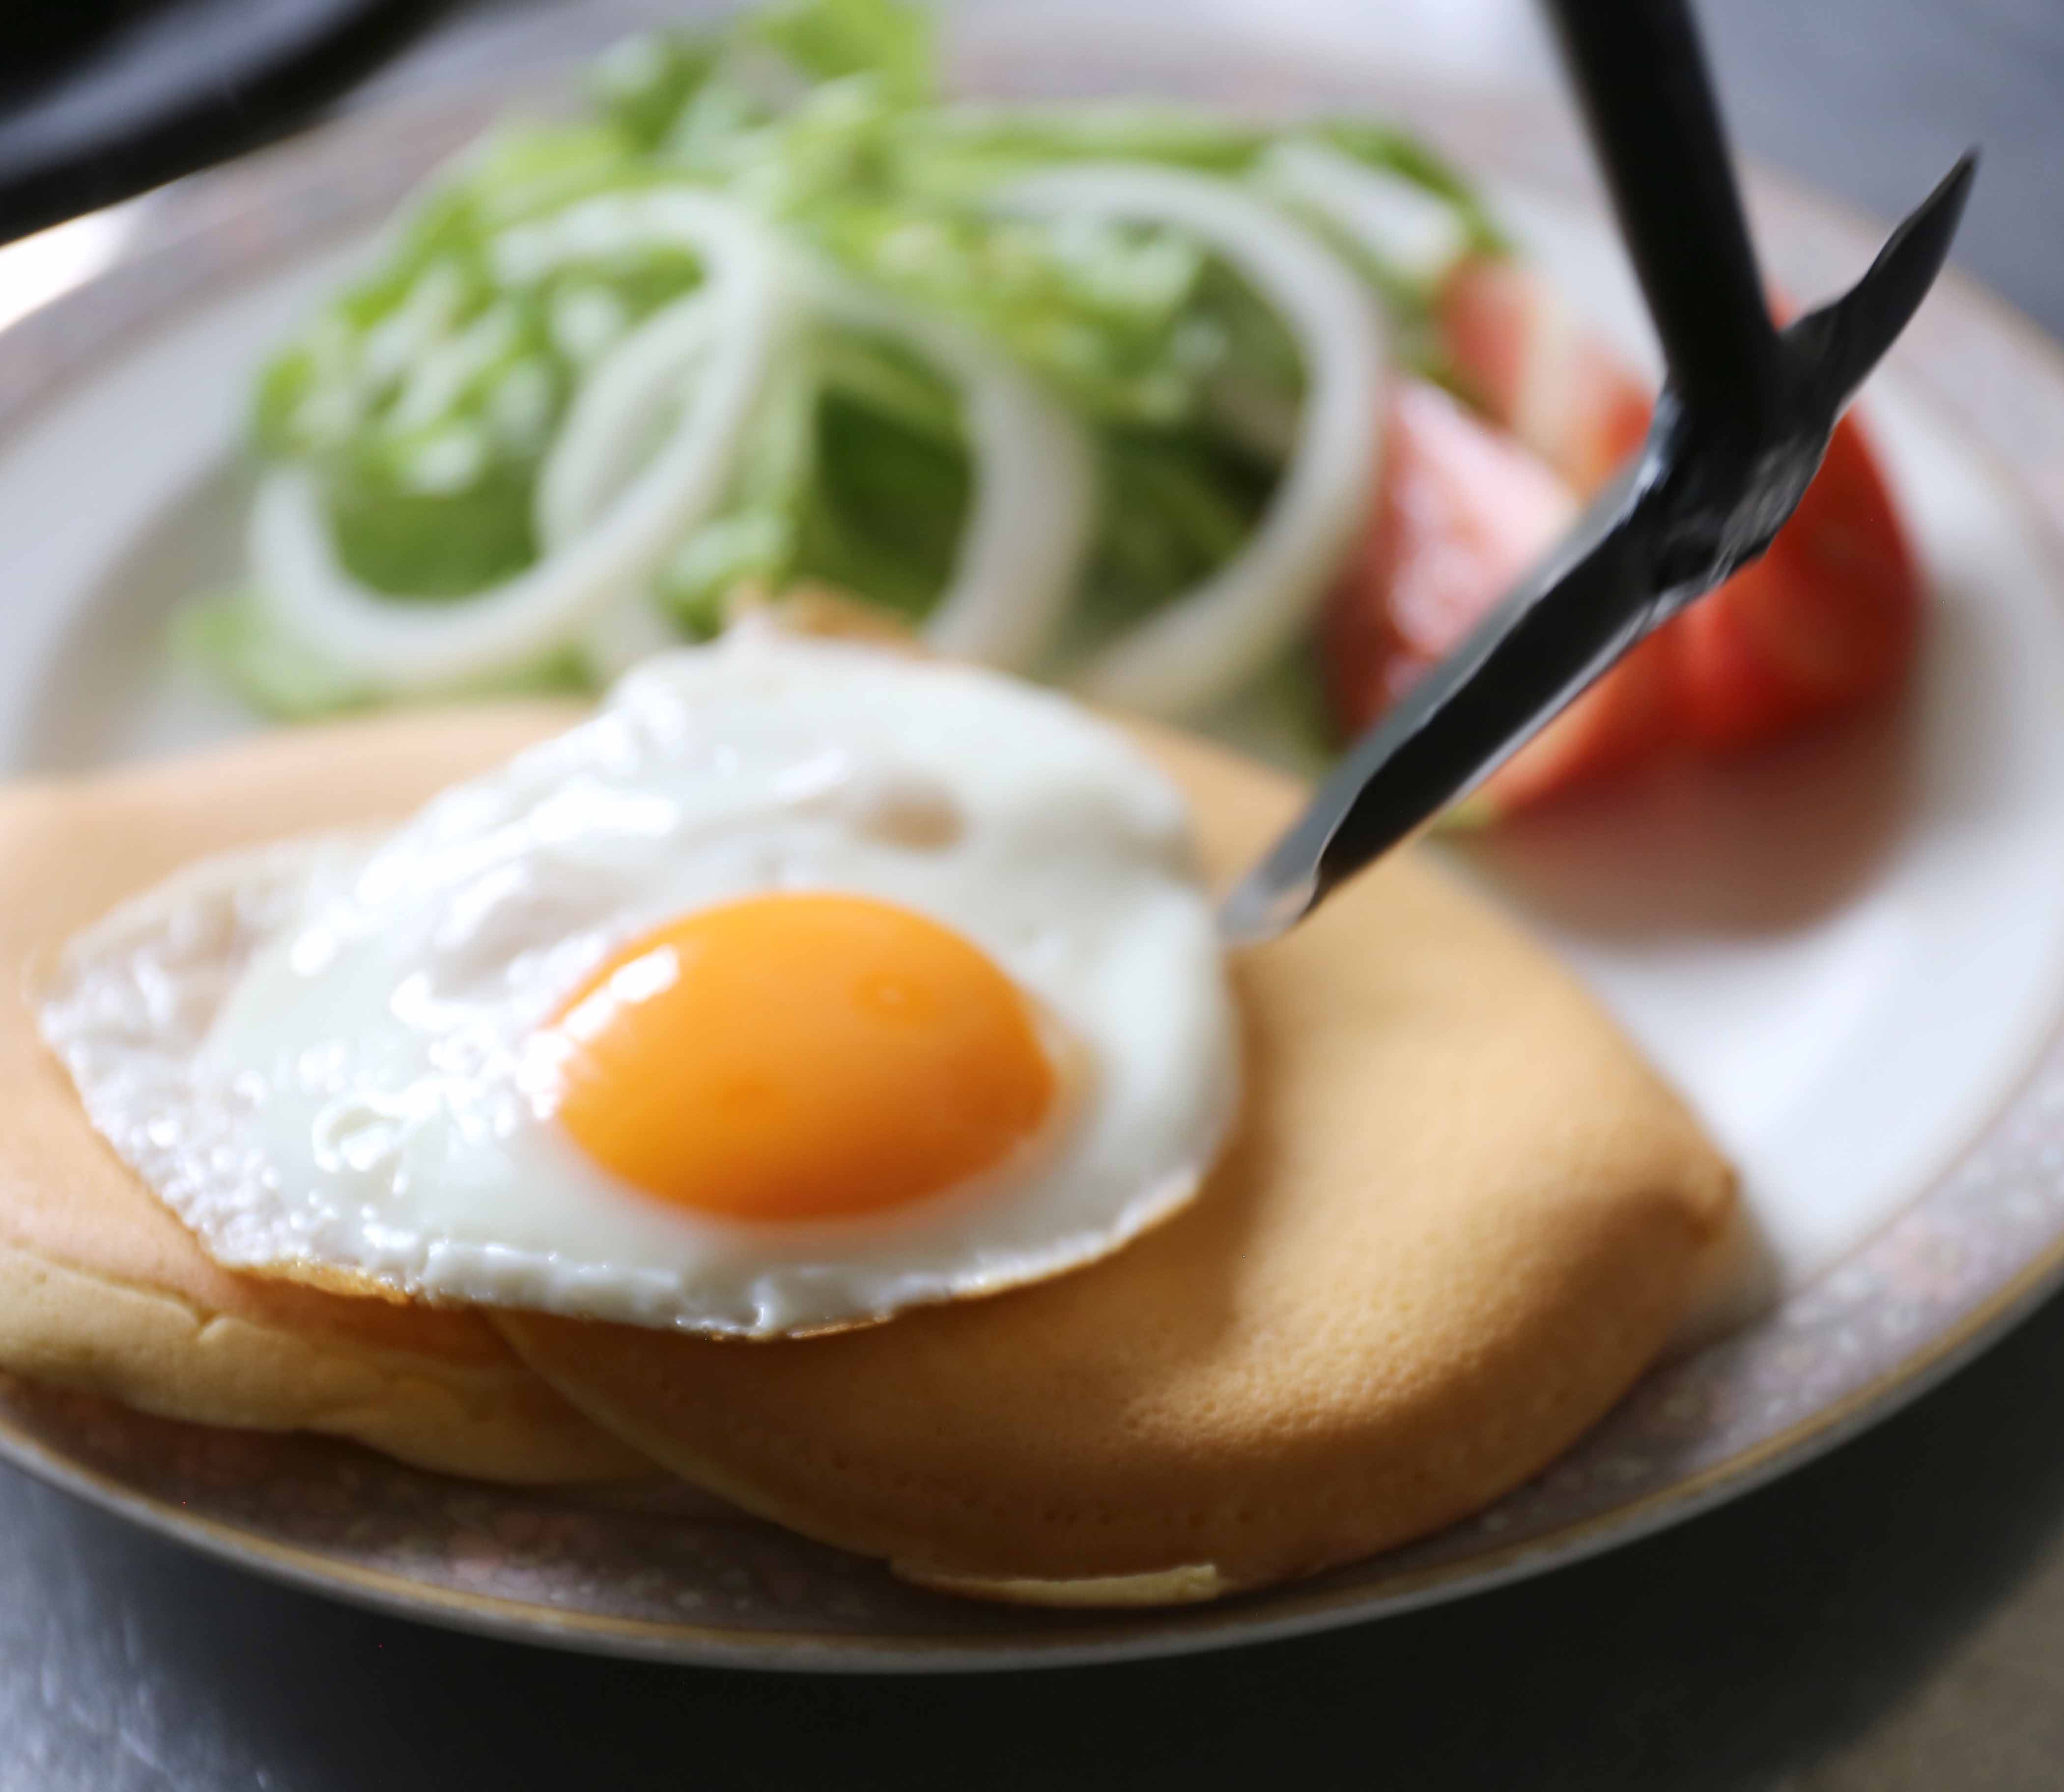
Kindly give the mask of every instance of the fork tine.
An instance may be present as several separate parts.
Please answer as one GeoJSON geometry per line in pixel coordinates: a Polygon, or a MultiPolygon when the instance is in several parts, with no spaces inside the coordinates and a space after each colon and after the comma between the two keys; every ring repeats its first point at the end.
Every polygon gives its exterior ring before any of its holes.
{"type": "Polygon", "coordinates": [[[1788,343],[1800,357],[1803,376],[1832,410],[1847,401],[1896,340],[1919,307],[1945,260],[1973,185],[1978,158],[1976,148],[1966,152],[1929,195],[1891,235],[1868,271],[1845,295],[1800,319],[1784,333],[1788,343]]]}

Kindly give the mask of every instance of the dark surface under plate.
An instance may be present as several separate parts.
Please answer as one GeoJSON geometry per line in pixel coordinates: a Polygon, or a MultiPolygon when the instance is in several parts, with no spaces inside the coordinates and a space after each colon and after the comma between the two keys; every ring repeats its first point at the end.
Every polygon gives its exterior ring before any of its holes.
{"type": "MultiPolygon", "coordinates": [[[[2064,1780],[2064,1432],[2054,1409],[2064,1376],[2064,1303],[2053,1302],[2002,1344],[1894,1420],[1795,1476],[1674,1532],[1523,1586],[1331,1636],[1161,1664],[952,1680],[804,1679],[627,1665],[481,1642],[336,1607],[200,1560],[0,1468],[0,1792],[383,1787],[1252,1785],[1286,1773],[1319,1786],[2050,1789],[2064,1780]]],[[[2055,331],[2064,331],[2064,249],[2048,175],[2064,155],[2064,9],[2044,0],[1727,0],[1703,7],[1739,133],[1748,151],[1884,213],[1901,208],[1973,134],[1989,151],[1961,261],[2055,331]]]]}

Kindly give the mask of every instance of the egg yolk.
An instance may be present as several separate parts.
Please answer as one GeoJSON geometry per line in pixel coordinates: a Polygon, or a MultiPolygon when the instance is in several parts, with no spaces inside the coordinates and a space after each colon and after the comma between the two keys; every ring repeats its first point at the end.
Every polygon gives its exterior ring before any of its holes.
{"type": "Polygon", "coordinates": [[[565,1005],[554,1021],[562,1061],[555,1108],[560,1125],[595,1161],[655,1198],[726,1218],[775,1222],[848,1218],[889,1210],[947,1189],[1002,1162],[1039,1129],[1055,1098],[1057,1079],[1030,1006],[1015,984],[977,947],[928,918],[879,900],[842,894],[781,893],[744,899],[674,920],[619,950],[565,1005]]]}

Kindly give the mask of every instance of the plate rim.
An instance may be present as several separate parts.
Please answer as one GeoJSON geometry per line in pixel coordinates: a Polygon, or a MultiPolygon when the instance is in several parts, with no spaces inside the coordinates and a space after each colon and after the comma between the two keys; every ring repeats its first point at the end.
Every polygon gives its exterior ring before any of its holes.
{"type": "Polygon", "coordinates": [[[1760,1488],[1838,1448],[1933,1389],[2010,1331],[2064,1282],[2064,1238],[1960,1323],[1839,1402],[1666,1489],[1494,1551],[1425,1568],[1376,1593],[1348,1588],[1300,1593],[1295,1585],[1155,1614],[1177,1628],[1115,1632],[1058,1625],[1017,1637],[769,1629],[565,1611],[541,1602],[478,1593],[348,1562],[183,1509],[59,1452],[0,1411],[0,1459],[50,1487],[208,1558],[304,1593],[461,1633],[611,1657],[736,1669],[805,1673],[980,1673],[1116,1664],[1284,1641],[1380,1620],[1506,1587],[1644,1540],[1760,1488]]]}

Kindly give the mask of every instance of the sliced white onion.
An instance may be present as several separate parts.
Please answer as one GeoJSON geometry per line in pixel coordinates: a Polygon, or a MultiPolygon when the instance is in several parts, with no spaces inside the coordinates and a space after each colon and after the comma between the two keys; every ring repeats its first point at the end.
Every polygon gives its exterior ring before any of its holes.
{"type": "Polygon", "coordinates": [[[285,628],[345,673],[382,692],[400,695],[459,687],[515,672],[561,647],[648,579],[674,545],[722,499],[736,443],[748,424],[788,327],[778,244],[748,213],[716,196],[683,188],[587,200],[542,224],[526,226],[519,257],[530,278],[566,257],[660,243],[688,248],[703,264],[704,284],[617,346],[622,353],[661,326],[690,333],[682,318],[708,312],[709,362],[687,397],[678,428],[603,512],[522,574],[460,602],[410,602],[365,586],[339,563],[320,493],[306,472],[288,468],[263,481],[252,514],[248,545],[256,587],[285,628]]]}
{"type": "MultiPolygon", "coordinates": [[[[971,507],[947,584],[926,624],[925,638],[943,653],[1016,669],[1034,665],[1050,643],[1073,597],[1094,523],[1094,452],[1076,420],[1006,357],[945,322],[861,288],[828,268],[796,256],[789,267],[799,308],[831,324],[890,337],[937,367],[961,389],[975,477],[971,507]]],[[[587,529],[636,465],[660,413],[682,398],[713,335],[714,315],[684,311],[653,320],[617,348],[584,385],[541,473],[536,509],[540,539],[550,548],[587,529]]],[[[654,636],[635,596],[611,606],[590,637],[591,655],[608,669],[654,636]]]]}
{"type": "Polygon", "coordinates": [[[974,476],[970,506],[945,587],[925,626],[925,639],[941,653],[1014,670],[1034,667],[1048,650],[1075,595],[1094,523],[1096,480],[1094,448],[1076,417],[1005,355],[950,324],[817,268],[811,269],[807,291],[816,312],[834,324],[893,338],[946,375],[959,388],[974,476]]]}
{"type": "Polygon", "coordinates": [[[651,591],[641,585],[611,602],[582,632],[575,645],[591,677],[599,685],[610,685],[639,661],[683,645],[682,634],[659,610],[651,591]]]}
{"type": "Polygon", "coordinates": [[[1366,287],[1327,247],[1263,201],[1222,179],[1176,169],[1130,163],[1084,164],[1052,170],[1010,183],[999,196],[1007,207],[1044,214],[1087,214],[1176,226],[1203,240],[1234,268],[1284,321],[1302,356],[1306,393],[1294,449],[1269,504],[1244,549],[1232,562],[1089,660],[1070,682],[1093,699],[1158,715],[1188,715],[1236,691],[1290,645],[1311,615],[1374,496],[1386,386],[1386,336],[1380,312],[1366,287]]]}
{"type": "Polygon", "coordinates": [[[701,289],[655,313],[610,350],[580,385],[541,466],[533,501],[534,529],[542,552],[560,550],[595,524],[647,463],[667,415],[687,401],[691,374],[707,356],[722,321],[712,294],[701,289]]]}
{"type": "Polygon", "coordinates": [[[1325,221],[1381,265],[1409,280],[1431,286],[1454,265],[1468,248],[1468,230],[1457,208],[1401,175],[1367,163],[1319,141],[1292,139],[1274,143],[1258,161],[1255,177],[1266,190],[1325,221]]]}
{"type": "MultiPolygon", "coordinates": [[[[534,528],[541,553],[559,551],[595,524],[648,462],[668,417],[687,402],[687,386],[707,358],[722,320],[709,292],[703,290],[656,313],[606,354],[580,386],[540,470],[533,507],[534,528]]],[[[679,634],[658,613],[647,582],[640,580],[617,594],[580,630],[577,644],[591,675],[599,683],[610,683],[640,658],[679,644],[679,634]]]]}

